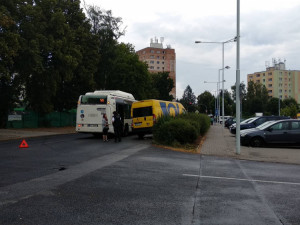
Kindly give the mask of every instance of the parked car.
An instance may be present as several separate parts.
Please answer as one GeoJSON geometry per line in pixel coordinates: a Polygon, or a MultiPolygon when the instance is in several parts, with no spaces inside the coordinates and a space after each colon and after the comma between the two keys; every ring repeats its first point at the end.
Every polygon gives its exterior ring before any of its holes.
{"type": "MultiPolygon", "coordinates": [[[[219,122],[221,125],[223,121],[223,117],[221,116],[219,116],[219,122]]],[[[231,117],[229,116],[224,116],[224,121],[225,121],[231,117]]]]}
{"type": "Polygon", "coordinates": [[[286,120],[269,121],[255,128],[241,131],[240,138],[241,136],[241,145],[249,145],[254,147],[258,147],[262,146],[266,144],[289,144],[300,145],[300,121],[295,119],[284,119],[286,120]]]}
{"type": "Polygon", "coordinates": [[[228,118],[225,122],[224,126],[228,128],[230,127],[228,126],[230,126],[237,121],[236,120],[236,119],[232,117],[228,118]]]}
{"type": "MultiPolygon", "coordinates": [[[[289,119],[289,117],[283,116],[262,116],[258,117],[253,117],[250,121],[250,119],[246,122],[240,123],[240,130],[249,129],[254,128],[268,121],[275,120],[289,119]]],[[[230,132],[233,134],[237,133],[236,132],[236,125],[230,127],[230,132]]]]}
{"type": "MultiPolygon", "coordinates": [[[[229,125],[229,129],[232,134],[234,132],[235,135],[236,125],[236,123],[233,123],[230,127],[229,125]],[[231,131],[232,130],[234,131],[231,131]]],[[[257,117],[253,117],[249,118],[245,120],[240,122],[240,125],[250,122],[256,118],[257,117]]]]}
{"type": "MultiPolygon", "coordinates": [[[[228,128],[230,128],[231,125],[236,123],[236,118],[230,117],[230,118],[226,120],[224,126],[228,128]]],[[[240,117],[240,121],[242,122],[246,119],[241,118],[240,117]]]]}

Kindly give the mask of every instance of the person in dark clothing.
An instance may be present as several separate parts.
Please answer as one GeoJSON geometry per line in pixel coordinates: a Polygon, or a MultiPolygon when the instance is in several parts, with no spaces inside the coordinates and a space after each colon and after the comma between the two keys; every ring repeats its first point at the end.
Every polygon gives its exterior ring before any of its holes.
{"type": "Polygon", "coordinates": [[[114,128],[115,140],[115,142],[121,142],[122,127],[123,127],[122,121],[120,116],[115,110],[113,113],[112,123],[114,128]]]}

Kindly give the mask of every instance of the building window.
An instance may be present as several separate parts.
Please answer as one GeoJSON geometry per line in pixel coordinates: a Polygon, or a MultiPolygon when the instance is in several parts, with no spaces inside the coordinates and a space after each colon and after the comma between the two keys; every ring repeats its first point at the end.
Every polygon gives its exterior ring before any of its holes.
{"type": "Polygon", "coordinates": [[[159,57],[161,56],[157,56],[157,59],[161,58],[159,57]]]}
{"type": "Polygon", "coordinates": [[[142,54],[145,54],[146,52],[144,50],[142,54]]]}
{"type": "Polygon", "coordinates": [[[256,77],[260,77],[260,74],[256,74],[256,77]]]}
{"type": "Polygon", "coordinates": [[[161,67],[157,67],[157,70],[161,69],[159,68],[161,67]]]}
{"type": "Polygon", "coordinates": [[[150,55],[150,58],[153,59],[154,57],[154,55],[150,55]]]}
{"type": "Polygon", "coordinates": [[[272,93],[272,90],[268,90],[268,93],[272,93]]]}
{"type": "Polygon", "coordinates": [[[268,81],[272,81],[272,78],[269,78],[268,81]]]}
{"type": "Polygon", "coordinates": [[[165,59],[165,56],[164,56],[161,58],[165,59]]]}
{"type": "Polygon", "coordinates": [[[164,51],[161,53],[165,54],[165,51],[164,51]]]}
{"type": "Polygon", "coordinates": [[[256,80],[256,83],[260,83],[260,80],[256,80]]]}
{"type": "Polygon", "coordinates": [[[154,53],[154,50],[151,50],[150,53],[154,53]]]}
{"type": "Polygon", "coordinates": [[[157,61],[157,64],[160,64],[160,61],[157,61]]]}
{"type": "Polygon", "coordinates": [[[272,87],[272,84],[269,84],[268,87],[272,87]]]}
{"type": "Polygon", "coordinates": [[[254,76],[249,76],[250,79],[254,78],[252,77],[254,76]]]}
{"type": "Polygon", "coordinates": [[[150,64],[154,64],[154,61],[150,61],[150,64]]]}
{"type": "Polygon", "coordinates": [[[280,88],[279,93],[282,93],[282,89],[281,90],[280,88]]]}
{"type": "Polygon", "coordinates": [[[164,64],[164,61],[161,63],[164,64]]]}
{"type": "Polygon", "coordinates": [[[263,73],[263,76],[265,76],[265,73],[263,73]]]}
{"type": "Polygon", "coordinates": [[[150,66],[150,69],[154,69],[154,66],[150,66]]]}
{"type": "Polygon", "coordinates": [[[160,51],[157,51],[158,54],[160,54],[160,51]]]}
{"type": "Polygon", "coordinates": [[[263,79],[263,82],[265,82],[265,79],[263,79]]]}
{"type": "Polygon", "coordinates": [[[282,78],[279,78],[279,81],[282,81],[282,78]]]}

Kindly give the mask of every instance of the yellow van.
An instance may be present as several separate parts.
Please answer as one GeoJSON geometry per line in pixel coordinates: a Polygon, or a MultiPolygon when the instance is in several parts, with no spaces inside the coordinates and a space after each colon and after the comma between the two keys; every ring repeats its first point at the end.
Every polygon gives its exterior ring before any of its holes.
{"type": "Polygon", "coordinates": [[[132,131],[137,134],[141,138],[146,134],[152,133],[152,128],[158,118],[163,115],[168,115],[175,116],[186,112],[186,111],[182,104],[177,102],[164,101],[160,100],[144,100],[142,101],[133,102],[132,104],[131,111],[131,116],[133,120],[132,123],[132,131]]]}

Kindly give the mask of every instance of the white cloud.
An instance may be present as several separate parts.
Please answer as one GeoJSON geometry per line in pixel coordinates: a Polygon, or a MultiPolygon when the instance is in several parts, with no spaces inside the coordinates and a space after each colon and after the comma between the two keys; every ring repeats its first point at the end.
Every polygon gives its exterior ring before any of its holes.
{"type": "MultiPolygon", "coordinates": [[[[176,1],[167,0],[163,1],[153,0],[148,2],[133,0],[124,1],[120,0],[103,0],[99,3],[94,0],[86,0],[87,4],[95,4],[106,10],[112,10],[113,16],[122,18],[127,30],[126,35],[119,40],[133,44],[137,50],[148,47],[150,42],[150,38],[159,37],[165,37],[164,44],[170,44],[176,50],[177,66],[177,97],[181,98],[185,87],[189,84],[197,96],[206,90],[211,91],[216,89],[216,84],[203,84],[204,80],[218,81],[218,71],[222,66],[222,46],[214,44],[195,44],[195,40],[208,41],[225,41],[236,36],[236,0],[222,0],[206,1],[202,0],[176,1]]],[[[298,57],[300,50],[300,4],[299,0],[253,0],[249,1],[241,1],[241,81],[246,82],[246,74],[264,70],[266,61],[271,62],[272,58],[286,59],[287,69],[300,70],[298,57]]],[[[236,43],[227,43],[225,47],[225,65],[229,65],[231,69],[225,71],[225,88],[228,89],[235,84],[236,50],[236,43]]]]}

